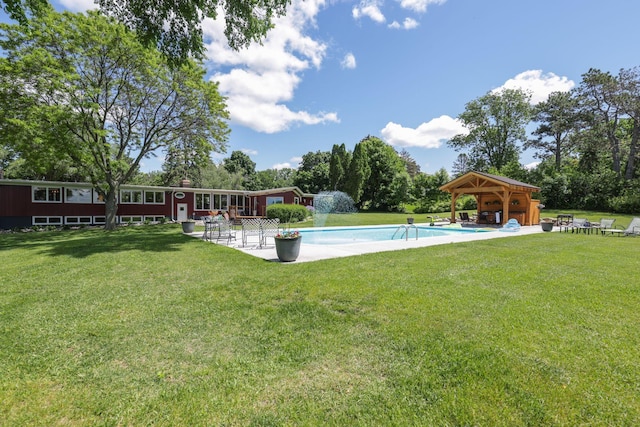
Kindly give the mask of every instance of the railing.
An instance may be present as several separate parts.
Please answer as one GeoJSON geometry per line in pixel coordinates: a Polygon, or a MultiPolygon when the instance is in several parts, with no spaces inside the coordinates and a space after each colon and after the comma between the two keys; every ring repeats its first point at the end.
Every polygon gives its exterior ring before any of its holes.
{"type": "Polygon", "coordinates": [[[408,224],[410,225],[402,225],[397,228],[392,237],[392,240],[395,239],[396,234],[400,231],[402,230],[402,232],[400,236],[399,237],[400,239],[404,237],[408,242],[409,234],[409,230],[411,229],[415,229],[415,238],[417,241],[418,237],[419,230],[417,226],[412,224],[408,224]]]}

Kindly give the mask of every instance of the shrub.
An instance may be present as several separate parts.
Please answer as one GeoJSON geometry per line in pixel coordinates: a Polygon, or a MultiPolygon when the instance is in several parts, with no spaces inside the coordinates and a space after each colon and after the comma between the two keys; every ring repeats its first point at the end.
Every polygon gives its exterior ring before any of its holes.
{"type": "Polygon", "coordinates": [[[272,204],[267,207],[266,212],[267,218],[271,219],[278,218],[281,223],[286,223],[304,221],[310,212],[304,206],[295,204],[272,204]]]}

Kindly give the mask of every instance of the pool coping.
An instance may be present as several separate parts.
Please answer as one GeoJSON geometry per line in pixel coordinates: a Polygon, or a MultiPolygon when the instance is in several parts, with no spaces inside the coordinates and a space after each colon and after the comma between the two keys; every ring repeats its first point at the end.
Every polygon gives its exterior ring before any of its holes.
{"type": "MultiPolygon", "coordinates": [[[[493,228],[494,231],[473,233],[467,233],[418,239],[400,240],[333,245],[322,245],[306,244],[303,239],[299,255],[296,261],[283,263],[284,264],[293,264],[335,258],[354,256],[365,254],[409,249],[454,243],[501,238],[533,234],[544,233],[539,225],[533,226],[522,226],[519,231],[502,231],[498,228],[493,228]]],[[[265,245],[259,246],[257,237],[250,236],[246,246],[242,246],[241,231],[238,230],[237,240],[231,242],[228,246],[241,251],[249,255],[273,262],[280,262],[276,254],[275,245],[272,241],[265,245]]],[[[202,238],[203,232],[194,232],[192,236],[202,238]]],[[[416,223],[417,226],[429,226],[429,223],[416,223]]],[[[334,229],[337,227],[316,227],[320,229],[334,229]]],[[[375,226],[361,226],[368,229],[375,226]]]]}

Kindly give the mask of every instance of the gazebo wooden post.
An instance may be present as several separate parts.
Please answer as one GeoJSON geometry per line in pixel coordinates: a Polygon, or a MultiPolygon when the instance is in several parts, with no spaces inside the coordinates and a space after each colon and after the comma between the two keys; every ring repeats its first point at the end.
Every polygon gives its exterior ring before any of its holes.
{"type": "Polygon", "coordinates": [[[459,195],[458,193],[454,192],[452,192],[451,209],[451,216],[450,221],[451,223],[455,223],[456,222],[455,209],[456,201],[459,195]]]}
{"type": "Polygon", "coordinates": [[[508,221],[509,213],[509,206],[511,194],[512,193],[507,190],[509,189],[505,187],[503,191],[503,209],[502,207],[503,212],[501,220],[501,224],[504,224],[506,218],[508,221]]]}

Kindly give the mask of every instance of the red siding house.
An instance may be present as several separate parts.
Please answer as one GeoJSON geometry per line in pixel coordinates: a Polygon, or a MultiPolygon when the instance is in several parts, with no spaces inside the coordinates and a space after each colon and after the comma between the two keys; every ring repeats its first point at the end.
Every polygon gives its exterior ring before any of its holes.
{"type": "MultiPolygon", "coordinates": [[[[119,223],[141,223],[147,221],[155,221],[169,220],[180,221],[207,215],[212,211],[228,211],[231,218],[240,218],[244,216],[264,216],[268,205],[275,203],[300,204],[307,206],[313,206],[313,195],[304,193],[297,187],[280,188],[260,191],[209,189],[185,187],[163,187],[126,185],[121,187],[118,202],[117,219],[119,223]]],[[[0,229],[6,229],[39,225],[100,225],[105,223],[104,203],[91,184],[61,182],[0,179],[0,229]]]]}

